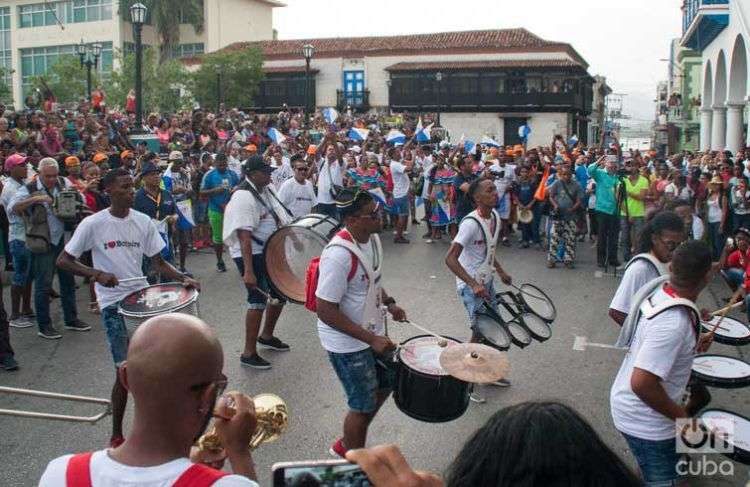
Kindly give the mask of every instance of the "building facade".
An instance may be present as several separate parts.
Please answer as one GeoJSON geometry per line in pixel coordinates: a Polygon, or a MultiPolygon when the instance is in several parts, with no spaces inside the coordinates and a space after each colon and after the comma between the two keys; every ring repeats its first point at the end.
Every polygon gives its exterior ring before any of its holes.
{"type": "MultiPolygon", "coordinates": [[[[23,100],[31,86],[32,78],[46,73],[61,55],[74,54],[76,44],[83,42],[87,44],[98,43],[103,47],[98,69],[105,78],[116,62],[114,52],[120,49],[126,51],[133,49],[132,25],[118,13],[119,0],[62,0],[58,1],[4,0],[0,2],[0,65],[5,71],[5,82],[11,86],[14,106],[23,107],[23,100]]],[[[272,39],[274,35],[272,17],[273,8],[285,6],[274,0],[203,0],[204,28],[200,33],[186,23],[180,24],[180,44],[173,53],[175,57],[191,57],[201,53],[214,51],[241,40],[259,41],[272,39]]],[[[143,44],[149,46],[158,46],[157,35],[154,26],[147,23],[143,30],[143,44]]]]}
{"type": "Polygon", "coordinates": [[[668,72],[667,125],[671,134],[668,146],[668,153],[676,153],[684,150],[696,152],[699,148],[701,89],[701,75],[702,61],[699,52],[680,46],[680,39],[674,39],[671,44],[668,72]]]}
{"type": "Polygon", "coordinates": [[[686,0],[683,5],[683,34],[680,45],[700,53],[702,61],[701,74],[700,135],[700,150],[728,150],[735,152],[742,146],[750,145],[750,136],[747,129],[748,113],[748,60],[747,44],[750,40],[750,0],[686,0]]]}
{"type": "Polygon", "coordinates": [[[311,62],[311,88],[316,106],[363,111],[438,112],[441,124],[456,138],[462,136],[478,139],[486,134],[505,144],[518,143],[518,128],[526,122],[532,129],[529,144],[549,144],[554,134],[575,135],[586,142],[592,104],[594,79],[588,74],[588,64],[569,44],[544,40],[524,29],[455,32],[398,36],[286,40],[238,43],[226,49],[260,48],[263,53],[266,76],[252,110],[275,112],[283,105],[305,107],[305,61],[300,50],[304,44],[312,44],[316,50],[311,62]]]}

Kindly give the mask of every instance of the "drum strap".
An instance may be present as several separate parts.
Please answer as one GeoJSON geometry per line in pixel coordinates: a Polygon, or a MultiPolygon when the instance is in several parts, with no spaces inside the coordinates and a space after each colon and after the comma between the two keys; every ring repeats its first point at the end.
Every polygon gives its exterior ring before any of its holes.
{"type": "Polygon", "coordinates": [[[645,252],[637,255],[631,258],[631,259],[627,264],[625,269],[627,270],[627,268],[637,261],[646,261],[653,266],[658,275],[664,275],[668,274],[668,270],[665,264],[661,263],[654,255],[649,252],[645,252]]]}
{"type": "MultiPolygon", "coordinates": [[[[239,186],[237,189],[249,191],[258,202],[271,214],[275,221],[278,229],[287,222],[282,222],[280,217],[272,207],[274,205],[269,206],[256,189],[246,178],[239,186]]],[[[265,189],[267,193],[271,195],[285,212],[289,218],[293,218],[291,211],[280,201],[273,191],[272,187],[266,187],[265,189]]]]}

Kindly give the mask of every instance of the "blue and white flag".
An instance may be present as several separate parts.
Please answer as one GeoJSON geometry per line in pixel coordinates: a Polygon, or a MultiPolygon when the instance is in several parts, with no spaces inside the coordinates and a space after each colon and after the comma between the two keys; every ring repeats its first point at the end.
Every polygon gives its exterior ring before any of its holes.
{"type": "Polygon", "coordinates": [[[518,134],[520,138],[523,142],[527,142],[528,138],[531,133],[531,129],[528,124],[523,124],[525,125],[520,126],[518,130],[518,134]]]}
{"type": "Polygon", "coordinates": [[[423,127],[422,121],[420,116],[415,132],[416,134],[416,138],[417,142],[421,143],[425,143],[431,141],[431,129],[433,124],[428,125],[427,127],[423,127]]]}
{"type": "Polygon", "coordinates": [[[576,134],[573,134],[568,140],[568,145],[571,149],[572,148],[577,144],[579,140],[576,134]]]}
{"type": "Polygon", "coordinates": [[[488,136],[483,136],[480,142],[483,145],[498,148],[502,147],[501,146],[497,141],[488,136]]]}
{"type": "Polygon", "coordinates": [[[391,206],[387,204],[387,200],[384,191],[379,187],[375,187],[368,190],[370,194],[380,205],[383,208],[387,211],[390,211],[391,206]]]}
{"type": "Polygon", "coordinates": [[[406,140],[405,134],[393,128],[386,136],[386,142],[395,145],[404,144],[406,140]]]}
{"type": "Polygon", "coordinates": [[[325,108],[322,112],[322,114],[324,118],[327,122],[329,124],[334,124],[337,119],[339,116],[339,112],[333,108],[328,107],[330,108],[325,108]]]}
{"type": "Polygon", "coordinates": [[[285,137],[278,129],[274,128],[270,128],[268,131],[268,135],[274,143],[278,145],[282,144],[285,140],[285,137]]]}
{"type": "Polygon", "coordinates": [[[351,128],[348,134],[349,138],[354,141],[365,141],[368,136],[370,131],[368,129],[356,128],[351,128]]]}
{"type": "Polygon", "coordinates": [[[476,143],[468,139],[467,139],[463,141],[464,146],[464,150],[465,154],[474,154],[476,149],[476,143]]]}
{"type": "MultiPolygon", "coordinates": [[[[177,226],[181,230],[191,230],[195,225],[191,203],[189,199],[183,201],[175,202],[178,216],[177,226]]],[[[162,176],[160,184],[160,188],[172,194],[174,188],[173,171],[173,163],[170,163],[162,176]]]]}

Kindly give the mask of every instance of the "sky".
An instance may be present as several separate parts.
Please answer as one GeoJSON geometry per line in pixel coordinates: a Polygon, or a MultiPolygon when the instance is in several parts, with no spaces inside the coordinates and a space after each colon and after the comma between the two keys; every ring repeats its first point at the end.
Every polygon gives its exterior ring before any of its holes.
{"type": "Polygon", "coordinates": [[[681,0],[569,0],[562,2],[551,0],[390,0],[361,1],[357,0],[283,0],[288,7],[274,9],[274,26],[278,31],[280,39],[390,35],[453,31],[495,29],[523,27],[545,40],[570,43],[589,64],[589,74],[604,75],[614,92],[624,94],[623,111],[635,119],[653,120],[657,82],[666,78],[668,63],[659,60],[669,58],[669,42],[681,34],[681,0]]]}

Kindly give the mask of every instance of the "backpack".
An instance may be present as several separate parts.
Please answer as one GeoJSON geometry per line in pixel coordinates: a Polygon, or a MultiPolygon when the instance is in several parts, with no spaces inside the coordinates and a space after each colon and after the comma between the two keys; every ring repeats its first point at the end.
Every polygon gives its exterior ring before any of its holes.
{"type": "MultiPolygon", "coordinates": [[[[317,302],[316,293],[319,277],[319,273],[320,257],[311,258],[306,271],[305,288],[305,301],[304,306],[310,311],[317,312],[317,302]]],[[[358,258],[354,254],[350,252],[351,256],[351,266],[347,278],[347,282],[351,280],[356,273],[358,266],[358,258]]],[[[352,242],[352,238],[346,230],[342,230],[335,235],[352,242]]]]}

